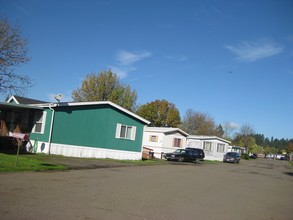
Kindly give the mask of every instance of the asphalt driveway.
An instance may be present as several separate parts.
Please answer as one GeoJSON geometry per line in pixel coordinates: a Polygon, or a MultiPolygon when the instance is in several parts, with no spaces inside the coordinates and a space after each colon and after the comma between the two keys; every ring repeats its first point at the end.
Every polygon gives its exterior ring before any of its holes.
{"type": "Polygon", "coordinates": [[[0,173],[0,209],[1,219],[139,219],[149,219],[153,220],[164,219],[228,219],[287,220],[292,219],[292,211],[293,193],[292,189],[293,177],[293,171],[288,162],[271,160],[257,159],[258,160],[242,161],[238,164],[212,164],[172,163],[160,166],[142,166],[112,167],[96,169],[49,172],[0,173]]]}

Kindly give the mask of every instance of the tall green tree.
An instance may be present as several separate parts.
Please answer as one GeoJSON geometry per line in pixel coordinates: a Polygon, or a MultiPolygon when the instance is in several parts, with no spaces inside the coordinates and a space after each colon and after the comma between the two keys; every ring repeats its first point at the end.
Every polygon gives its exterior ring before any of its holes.
{"type": "Polygon", "coordinates": [[[181,125],[181,128],[191,135],[210,135],[215,136],[222,137],[224,132],[223,129],[221,125],[216,125],[212,117],[207,114],[200,112],[196,112],[191,109],[188,109],[185,114],[181,125]]]}
{"type": "Polygon", "coordinates": [[[265,155],[266,158],[266,155],[271,154],[277,154],[278,153],[278,149],[277,149],[273,147],[267,147],[269,146],[265,147],[264,147],[263,151],[265,155]]]}
{"type": "Polygon", "coordinates": [[[245,148],[247,153],[251,152],[250,151],[250,148],[255,146],[256,144],[256,142],[254,136],[255,133],[253,128],[252,126],[248,124],[245,124],[240,127],[240,131],[233,141],[232,143],[233,145],[237,145],[245,148]]]}
{"type": "Polygon", "coordinates": [[[288,154],[292,152],[293,152],[293,141],[291,142],[290,142],[287,144],[286,151],[288,154]]]}
{"type": "Polygon", "coordinates": [[[6,95],[16,94],[23,95],[27,90],[31,84],[31,80],[28,76],[24,74],[20,74],[15,72],[15,67],[21,64],[27,63],[31,59],[27,55],[27,40],[21,37],[21,33],[19,27],[14,27],[9,24],[6,19],[0,19],[0,93],[6,95]]]}
{"type": "Polygon", "coordinates": [[[265,138],[263,134],[254,134],[253,136],[255,139],[256,144],[260,146],[264,146],[262,147],[266,146],[265,142],[265,138]]]}
{"type": "Polygon", "coordinates": [[[93,73],[86,76],[82,83],[81,87],[76,89],[72,93],[72,99],[79,102],[88,101],[111,101],[131,111],[134,111],[136,107],[137,94],[136,91],[131,89],[129,85],[125,85],[121,83],[119,77],[114,73],[110,70],[106,70],[108,71],[103,71],[97,74],[93,73]]]}
{"type": "Polygon", "coordinates": [[[180,115],[179,111],[176,107],[175,104],[169,102],[165,100],[155,100],[155,101],[145,104],[139,107],[137,111],[137,114],[151,122],[150,126],[157,127],[178,127],[180,123],[180,115]]]}

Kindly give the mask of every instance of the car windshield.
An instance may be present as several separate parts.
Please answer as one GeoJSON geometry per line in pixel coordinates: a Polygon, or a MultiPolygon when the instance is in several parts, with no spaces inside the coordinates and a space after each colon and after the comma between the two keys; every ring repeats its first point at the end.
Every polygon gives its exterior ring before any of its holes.
{"type": "Polygon", "coordinates": [[[231,153],[227,153],[227,156],[238,157],[240,157],[240,154],[238,153],[233,153],[229,152],[231,153]]]}
{"type": "Polygon", "coordinates": [[[174,152],[177,153],[183,153],[186,152],[182,149],[178,149],[174,152]]]}

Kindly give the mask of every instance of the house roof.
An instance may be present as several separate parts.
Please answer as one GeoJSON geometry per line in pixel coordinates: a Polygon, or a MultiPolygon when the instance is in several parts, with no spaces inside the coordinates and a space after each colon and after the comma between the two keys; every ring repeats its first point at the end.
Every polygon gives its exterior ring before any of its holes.
{"type": "Polygon", "coordinates": [[[163,133],[165,134],[178,132],[185,136],[188,136],[188,133],[187,133],[182,130],[178,128],[166,127],[146,127],[145,130],[147,132],[152,132],[163,133]]]}
{"type": "Polygon", "coordinates": [[[14,95],[10,97],[7,101],[8,103],[12,103],[13,102],[17,104],[36,104],[47,103],[45,102],[40,100],[32,99],[24,97],[14,95]]]}
{"type": "Polygon", "coordinates": [[[70,102],[50,103],[38,100],[28,98],[17,96],[16,97],[15,95],[10,97],[4,105],[4,103],[0,104],[1,109],[4,108],[8,108],[9,105],[11,109],[12,108],[25,108],[32,109],[53,108],[64,107],[77,106],[81,106],[100,105],[108,105],[113,107],[135,118],[147,125],[151,123],[147,120],[128,110],[112,102],[108,101],[104,101],[86,102],[70,102]]]}
{"type": "Polygon", "coordinates": [[[216,136],[212,136],[196,135],[190,135],[186,138],[188,139],[192,139],[203,140],[216,140],[214,139],[219,140],[227,143],[231,143],[231,142],[222,138],[220,138],[216,136]]]}
{"type": "Polygon", "coordinates": [[[145,124],[149,124],[151,123],[147,120],[128,110],[110,101],[96,101],[94,102],[69,102],[51,103],[33,104],[32,106],[42,107],[47,108],[52,108],[65,107],[82,106],[86,106],[103,105],[108,105],[129,115],[139,120],[145,124]]]}

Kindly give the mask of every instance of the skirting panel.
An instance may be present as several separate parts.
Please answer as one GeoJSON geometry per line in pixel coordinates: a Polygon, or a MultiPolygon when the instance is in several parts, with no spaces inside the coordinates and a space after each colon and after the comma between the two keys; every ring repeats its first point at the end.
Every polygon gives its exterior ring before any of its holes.
{"type": "Polygon", "coordinates": [[[49,148],[49,144],[44,142],[39,142],[37,152],[42,153],[48,153],[57,155],[61,155],[71,157],[93,158],[106,158],[122,160],[141,160],[142,158],[142,153],[140,152],[123,151],[115,150],[100,148],[85,147],[79,146],[67,145],[51,143],[50,150],[49,148]]]}

